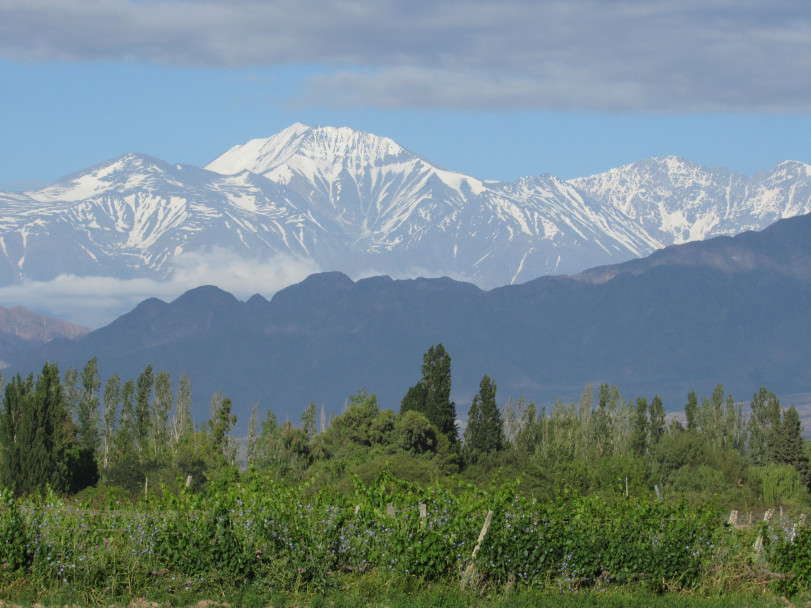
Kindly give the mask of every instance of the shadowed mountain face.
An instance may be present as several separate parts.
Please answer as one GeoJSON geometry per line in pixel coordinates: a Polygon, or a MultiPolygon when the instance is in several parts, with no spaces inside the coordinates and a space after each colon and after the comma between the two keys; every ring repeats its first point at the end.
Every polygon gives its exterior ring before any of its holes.
{"type": "Polygon", "coordinates": [[[47,359],[59,361],[61,368],[81,365],[98,355],[101,373],[135,377],[148,365],[169,371],[175,380],[185,371],[193,380],[196,419],[207,418],[209,397],[218,390],[231,397],[243,427],[254,402],[296,422],[309,401],[324,404],[327,411],[340,412],[347,397],[362,388],[377,393],[382,405],[397,409],[406,390],[419,379],[423,352],[440,341],[452,357],[453,395],[462,418],[483,374],[488,374],[497,382],[500,401],[523,396],[539,404],[575,400],[587,382],[617,384],[627,398],[660,394],[669,410],[681,409],[690,389],[708,395],[719,382],[738,399],[748,399],[762,385],[781,395],[811,390],[811,215],[781,221],[763,231],[670,247],[645,259],[587,271],[574,277],[547,277],[490,291],[448,279],[395,280],[379,276],[354,282],[340,272],[314,275],[267,300],[257,295],[245,303],[214,287],[200,287],[167,304],[153,299],[77,342],[56,341],[18,364],[34,371],[47,359]]]}

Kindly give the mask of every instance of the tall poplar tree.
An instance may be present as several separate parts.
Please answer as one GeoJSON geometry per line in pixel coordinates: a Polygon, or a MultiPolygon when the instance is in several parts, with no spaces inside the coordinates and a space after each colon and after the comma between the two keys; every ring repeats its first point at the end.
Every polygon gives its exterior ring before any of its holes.
{"type": "Polygon", "coordinates": [[[666,415],[662,400],[657,394],[650,403],[649,410],[649,421],[650,445],[654,446],[658,443],[665,431],[666,415]]]}
{"type": "Polygon", "coordinates": [[[475,462],[481,454],[491,452],[504,450],[504,436],[502,418],[496,402],[496,384],[485,374],[480,383],[479,392],[474,396],[468,417],[468,421],[464,436],[464,453],[469,462],[475,462]]]}
{"type": "Polygon", "coordinates": [[[646,452],[649,428],[648,417],[648,404],[646,398],[638,396],[634,409],[631,422],[631,436],[630,440],[632,453],[637,456],[641,456],[646,452]]]}
{"type": "Polygon", "coordinates": [[[691,391],[688,395],[688,399],[685,408],[685,414],[688,431],[697,431],[699,426],[698,419],[698,403],[695,391],[691,391]]]}
{"type": "Polygon", "coordinates": [[[150,440],[153,447],[153,455],[156,459],[161,460],[161,456],[168,453],[169,447],[169,414],[174,404],[174,399],[172,391],[170,374],[166,371],[161,371],[154,378],[154,395],[150,409],[150,421],[151,435],[150,440]]]}
{"type": "Polygon", "coordinates": [[[80,375],[80,386],[78,390],[78,400],[75,406],[74,417],[76,427],[77,455],[77,461],[75,465],[73,485],[76,490],[96,484],[99,476],[96,454],[99,444],[99,392],[101,381],[98,370],[97,358],[94,357],[87,362],[80,375]]]}
{"type": "Polygon", "coordinates": [[[151,425],[151,414],[150,407],[152,395],[152,390],[154,378],[152,365],[148,365],[139,377],[137,381],[135,400],[135,414],[136,444],[139,456],[143,460],[148,454],[148,448],[151,425]]]}
{"type": "Polygon", "coordinates": [[[415,410],[423,414],[437,429],[448,437],[452,444],[457,445],[459,441],[456,426],[456,412],[455,403],[450,400],[451,386],[451,359],[441,343],[430,347],[423,357],[422,372],[422,379],[408,390],[401,403],[400,414],[410,410],[415,410]]]}
{"type": "Polygon", "coordinates": [[[120,377],[115,372],[108,380],[105,386],[103,398],[103,410],[101,432],[101,459],[102,469],[105,470],[109,467],[111,455],[114,450],[114,446],[115,434],[117,429],[122,392],[121,388],[120,377]]]}
{"type": "Polygon", "coordinates": [[[175,451],[182,438],[189,435],[194,431],[194,427],[191,414],[192,392],[191,381],[187,374],[183,373],[179,380],[175,405],[175,413],[172,420],[172,432],[171,441],[175,451]]]}

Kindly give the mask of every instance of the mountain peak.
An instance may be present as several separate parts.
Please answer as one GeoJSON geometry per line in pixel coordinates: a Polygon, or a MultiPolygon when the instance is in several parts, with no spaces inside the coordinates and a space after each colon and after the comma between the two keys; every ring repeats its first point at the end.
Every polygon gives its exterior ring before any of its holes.
{"type": "Polygon", "coordinates": [[[402,155],[406,151],[391,139],[352,129],[348,127],[334,127],[326,126],[310,127],[301,123],[296,123],[269,138],[251,140],[244,144],[235,146],[209,163],[205,168],[215,172],[228,175],[247,170],[253,173],[267,175],[285,166],[295,167],[307,173],[313,163],[319,164],[353,166],[382,163],[402,155]]]}
{"type": "Polygon", "coordinates": [[[80,171],[66,176],[49,186],[26,194],[39,201],[58,201],[71,202],[78,201],[102,194],[111,189],[124,187],[142,189],[150,177],[164,179],[172,171],[172,167],[164,161],[141,153],[127,153],[80,171]]]}

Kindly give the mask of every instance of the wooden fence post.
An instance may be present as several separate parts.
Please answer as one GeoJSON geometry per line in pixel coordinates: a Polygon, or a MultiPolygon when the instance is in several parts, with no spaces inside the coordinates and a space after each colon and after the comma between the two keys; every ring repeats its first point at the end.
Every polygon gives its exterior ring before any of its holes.
{"type": "MultiPolygon", "coordinates": [[[[758,557],[761,553],[763,548],[763,536],[761,531],[758,536],[753,547],[758,557]]],[[[764,515],[763,522],[769,522],[772,518],[774,516],[775,510],[774,508],[767,510],[764,515]]]]}
{"type": "Polygon", "coordinates": [[[473,561],[477,554],[489,528],[492,519],[493,511],[489,509],[484,524],[481,530],[475,547],[471,556],[471,562],[466,568],[462,578],[462,587],[471,586],[475,586],[476,579],[477,577],[473,561]]]}

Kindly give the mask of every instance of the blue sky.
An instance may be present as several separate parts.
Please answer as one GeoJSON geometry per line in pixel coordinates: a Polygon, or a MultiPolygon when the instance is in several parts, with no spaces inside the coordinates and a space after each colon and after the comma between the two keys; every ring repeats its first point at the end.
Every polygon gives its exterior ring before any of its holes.
{"type": "Polygon", "coordinates": [[[550,173],[565,179],[587,175],[648,157],[675,154],[700,163],[746,173],[767,169],[783,159],[811,162],[811,6],[805,1],[693,0],[591,1],[391,0],[94,0],[25,0],[0,0],[0,190],[32,188],[126,152],[143,152],[167,161],[203,165],[233,145],[272,134],[297,121],[312,125],[348,126],[389,137],[441,166],[488,179],[512,180],[520,176],[550,173]]]}

